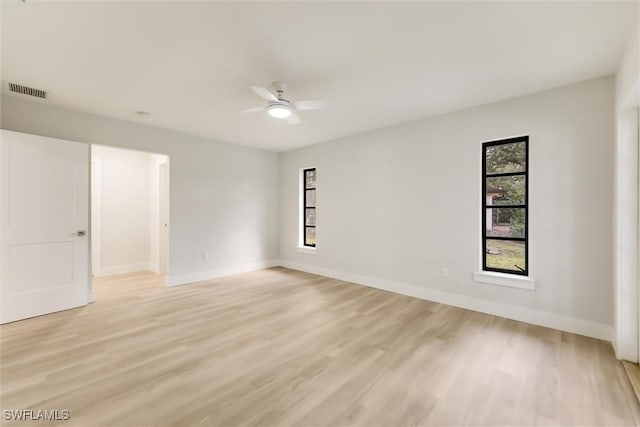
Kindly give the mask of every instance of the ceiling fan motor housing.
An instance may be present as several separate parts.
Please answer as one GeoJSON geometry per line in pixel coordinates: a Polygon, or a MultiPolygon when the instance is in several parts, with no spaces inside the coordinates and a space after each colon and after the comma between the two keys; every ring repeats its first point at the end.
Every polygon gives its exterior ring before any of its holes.
{"type": "Polygon", "coordinates": [[[269,103],[269,106],[278,105],[283,107],[286,108],[292,109],[293,107],[290,101],[280,97],[278,101],[273,101],[269,103]]]}
{"type": "Polygon", "coordinates": [[[288,85],[284,82],[280,81],[276,81],[272,83],[272,85],[273,89],[279,94],[277,95],[284,94],[288,89],[288,85]]]}

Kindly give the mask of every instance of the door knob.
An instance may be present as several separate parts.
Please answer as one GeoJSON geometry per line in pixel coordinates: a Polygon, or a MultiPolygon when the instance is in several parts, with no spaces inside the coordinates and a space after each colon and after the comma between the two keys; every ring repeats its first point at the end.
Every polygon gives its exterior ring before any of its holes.
{"type": "Polygon", "coordinates": [[[82,236],[86,235],[86,231],[84,230],[78,230],[76,234],[78,235],[76,236],[82,236]]]}

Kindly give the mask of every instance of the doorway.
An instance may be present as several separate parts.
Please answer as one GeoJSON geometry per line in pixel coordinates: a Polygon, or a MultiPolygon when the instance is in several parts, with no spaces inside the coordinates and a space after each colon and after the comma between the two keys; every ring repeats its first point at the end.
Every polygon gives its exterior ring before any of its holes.
{"type": "Polygon", "coordinates": [[[96,284],[102,287],[107,283],[118,283],[125,279],[128,284],[133,276],[152,277],[155,284],[163,284],[168,273],[169,221],[169,159],[167,155],[98,145],[93,144],[91,148],[91,229],[92,288],[91,299],[99,298],[99,294],[94,293],[96,284]]]}

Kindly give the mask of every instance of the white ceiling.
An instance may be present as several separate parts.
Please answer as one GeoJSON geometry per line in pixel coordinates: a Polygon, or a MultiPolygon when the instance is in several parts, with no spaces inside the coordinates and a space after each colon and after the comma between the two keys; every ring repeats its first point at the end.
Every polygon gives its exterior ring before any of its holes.
{"type": "Polygon", "coordinates": [[[234,2],[72,2],[60,3],[10,0],[2,3],[2,76],[4,93],[7,80],[50,91],[48,103],[204,136],[209,138],[280,151],[432,115],[478,105],[614,73],[638,15],[638,2],[451,2],[447,3],[351,2],[234,2]],[[247,87],[253,84],[267,85],[276,79],[288,82],[292,99],[324,99],[331,105],[328,110],[300,112],[303,123],[294,127],[262,114],[238,114],[237,110],[260,105],[262,101],[247,87]],[[152,116],[142,119],[135,116],[135,110],[151,111],[152,116]]]}

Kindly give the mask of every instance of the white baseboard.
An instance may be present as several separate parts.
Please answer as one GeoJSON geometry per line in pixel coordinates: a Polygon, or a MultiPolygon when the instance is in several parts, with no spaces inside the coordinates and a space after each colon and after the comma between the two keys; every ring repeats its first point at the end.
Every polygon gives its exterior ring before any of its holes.
{"type": "Polygon", "coordinates": [[[150,262],[148,265],[149,268],[148,269],[153,272],[157,274],[161,273],[160,272],[159,264],[158,263],[150,262]]]}
{"type": "Polygon", "coordinates": [[[602,324],[582,319],[535,310],[519,306],[514,306],[463,295],[445,292],[408,284],[362,275],[349,273],[295,262],[287,260],[281,260],[280,265],[284,267],[319,275],[396,293],[493,315],[532,324],[604,340],[611,341],[613,334],[613,329],[611,325],[602,324]]]}
{"type": "Polygon", "coordinates": [[[244,264],[217,269],[199,272],[175,275],[171,275],[166,278],[166,286],[178,286],[215,279],[221,277],[248,272],[279,266],[281,265],[280,260],[269,260],[260,262],[244,264]]]}
{"type": "Polygon", "coordinates": [[[151,263],[147,262],[139,263],[132,264],[101,267],[101,268],[94,272],[94,277],[100,277],[121,274],[123,274],[141,271],[153,271],[151,263]]]}

